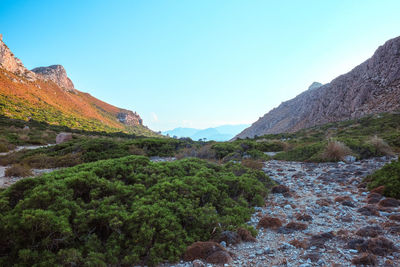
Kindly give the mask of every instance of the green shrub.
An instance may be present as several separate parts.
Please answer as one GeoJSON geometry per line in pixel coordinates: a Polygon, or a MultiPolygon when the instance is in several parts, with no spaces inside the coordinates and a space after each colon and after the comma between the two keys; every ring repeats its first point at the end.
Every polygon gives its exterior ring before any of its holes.
{"type": "Polygon", "coordinates": [[[400,199],[400,161],[398,160],[386,165],[382,169],[378,170],[371,175],[365,179],[370,182],[368,184],[368,189],[371,190],[377,187],[381,186],[385,186],[384,195],[390,197],[392,197],[400,199]]]}
{"type": "Polygon", "coordinates": [[[285,150],[287,146],[288,145],[283,142],[279,141],[265,141],[257,140],[256,149],[261,151],[264,152],[276,152],[285,150]]]}
{"type": "Polygon", "coordinates": [[[323,143],[317,143],[313,144],[309,144],[296,147],[293,148],[287,151],[281,152],[274,156],[274,158],[279,160],[294,161],[321,161],[320,155],[324,148],[325,148],[325,144],[323,143]]]}
{"type": "Polygon", "coordinates": [[[263,172],[250,169],[238,164],[218,165],[194,158],[172,162],[154,163],[147,158],[139,156],[129,156],[123,158],[113,159],[84,164],[61,170],[35,178],[28,178],[18,182],[0,193],[0,265],[34,265],[43,266],[70,265],[72,260],[76,265],[111,266],[154,265],[165,260],[176,261],[181,257],[186,246],[195,241],[208,240],[217,232],[242,226],[249,219],[253,211],[252,206],[264,204],[264,199],[272,184],[270,180],[263,172]]]}

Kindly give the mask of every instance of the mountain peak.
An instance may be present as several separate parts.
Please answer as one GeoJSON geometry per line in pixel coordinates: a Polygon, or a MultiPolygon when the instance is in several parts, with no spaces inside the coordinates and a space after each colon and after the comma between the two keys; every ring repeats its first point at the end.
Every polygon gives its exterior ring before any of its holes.
{"type": "Polygon", "coordinates": [[[46,80],[50,80],[52,81],[62,88],[68,91],[73,91],[75,90],[73,82],[68,77],[65,68],[61,65],[50,65],[52,66],[42,67],[38,67],[31,70],[46,80]]]}
{"type": "Polygon", "coordinates": [[[318,82],[313,82],[308,88],[308,90],[311,90],[316,89],[324,85],[318,82]]]}

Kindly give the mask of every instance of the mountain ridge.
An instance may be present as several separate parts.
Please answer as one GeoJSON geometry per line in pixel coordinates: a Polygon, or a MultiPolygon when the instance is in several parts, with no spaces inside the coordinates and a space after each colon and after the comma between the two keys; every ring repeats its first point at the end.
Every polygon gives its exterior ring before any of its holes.
{"type": "Polygon", "coordinates": [[[137,113],[132,111],[114,106],[94,97],[87,93],[82,92],[76,89],[67,75],[66,71],[62,65],[52,65],[48,67],[42,67],[34,68],[33,71],[26,69],[21,60],[17,59],[0,37],[0,114],[13,118],[26,120],[33,119],[46,122],[57,125],[62,125],[73,128],[95,131],[124,132],[146,135],[155,136],[156,134],[143,125],[143,121],[137,113]]]}
{"type": "Polygon", "coordinates": [[[250,138],[267,134],[273,134],[285,132],[293,132],[301,129],[326,123],[361,117],[365,115],[370,114],[395,111],[400,109],[400,36],[387,41],[375,51],[372,57],[354,68],[348,73],[341,75],[334,79],[329,83],[313,89],[305,91],[294,98],[285,102],[273,109],[236,136],[235,138],[250,138]]]}
{"type": "Polygon", "coordinates": [[[184,137],[188,137],[193,140],[197,140],[202,139],[218,141],[227,141],[234,137],[240,131],[249,126],[248,124],[239,124],[237,125],[221,125],[216,127],[212,127],[204,129],[189,128],[181,127],[176,128],[172,130],[164,131],[163,133],[164,135],[175,136],[179,138],[184,137]]]}

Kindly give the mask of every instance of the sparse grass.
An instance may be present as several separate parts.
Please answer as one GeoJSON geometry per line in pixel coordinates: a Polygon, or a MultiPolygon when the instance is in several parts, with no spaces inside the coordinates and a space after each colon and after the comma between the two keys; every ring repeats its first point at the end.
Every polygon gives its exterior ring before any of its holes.
{"type": "Polygon", "coordinates": [[[27,166],[26,165],[14,164],[6,169],[5,172],[5,176],[10,177],[27,177],[32,175],[31,169],[27,166]]]}
{"type": "Polygon", "coordinates": [[[243,159],[241,162],[242,165],[248,168],[249,168],[257,170],[262,170],[262,169],[264,166],[264,162],[261,160],[247,159],[243,159]]]}
{"type": "Polygon", "coordinates": [[[393,156],[394,154],[393,150],[391,148],[388,144],[387,142],[386,142],[381,138],[375,135],[376,136],[374,136],[368,140],[368,143],[372,145],[378,154],[384,155],[388,155],[393,156]]]}

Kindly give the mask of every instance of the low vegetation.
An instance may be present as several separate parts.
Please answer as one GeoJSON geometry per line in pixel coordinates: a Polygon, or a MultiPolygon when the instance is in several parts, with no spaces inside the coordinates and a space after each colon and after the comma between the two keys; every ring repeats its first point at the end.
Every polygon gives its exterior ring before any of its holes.
{"type": "Polygon", "coordinates": [[[349,154],[353,155],[358,159],[390,155],[400,151],[400,113],[383,113],[385,114],[371,115],[358,119],[326,124],[298,131],[294,133],[272,134],[256,137],[254,141],[273,142],[283,142],[284,151],[277,154],[274,158],[282,160],[295,161],[306,161],[317,162],[342,160],[344,154],[349,154]]]}
{"type": "Polygon", "coordinates": [[[385,165],[382,169],[378,170],[374,173],[366,178],[366,180],[368,183],[368,189],[371,190],[380,186],[384,186],[384,192],[383,192],[385,196],[392,197],[400,199],[400,159],[389,164],[385,165]]]}
{"type": "Polygon", "coordinates": [[[19,164],[14,164],[6,169],[5,172],[5,176],[10,177],[24,177],[31,176],[32,174],[31,170],[28,166],[19,164]]]}
{"type": "Polygon", "coordinates": [[[110,266],[143,264],[154,265],[162,261],[177,261],[182,255],[186,246],[195,241],[208,240],[223,230],[233,230],[241,226],[249,219],[253,211],[252,206],[262,205],[272,183],[263,172],[232,163],[219,165],[198,159],[186,159],[173,162],[154,163],[144,156],[130,156],[121,158],[99,161],[61,170],[35,178],[28,178],[20,181],[0,193],[0,266],[10,265],[27,266],[34,263],[40,266],[68,265],[72,262],[79,266],[110,266]]]}

